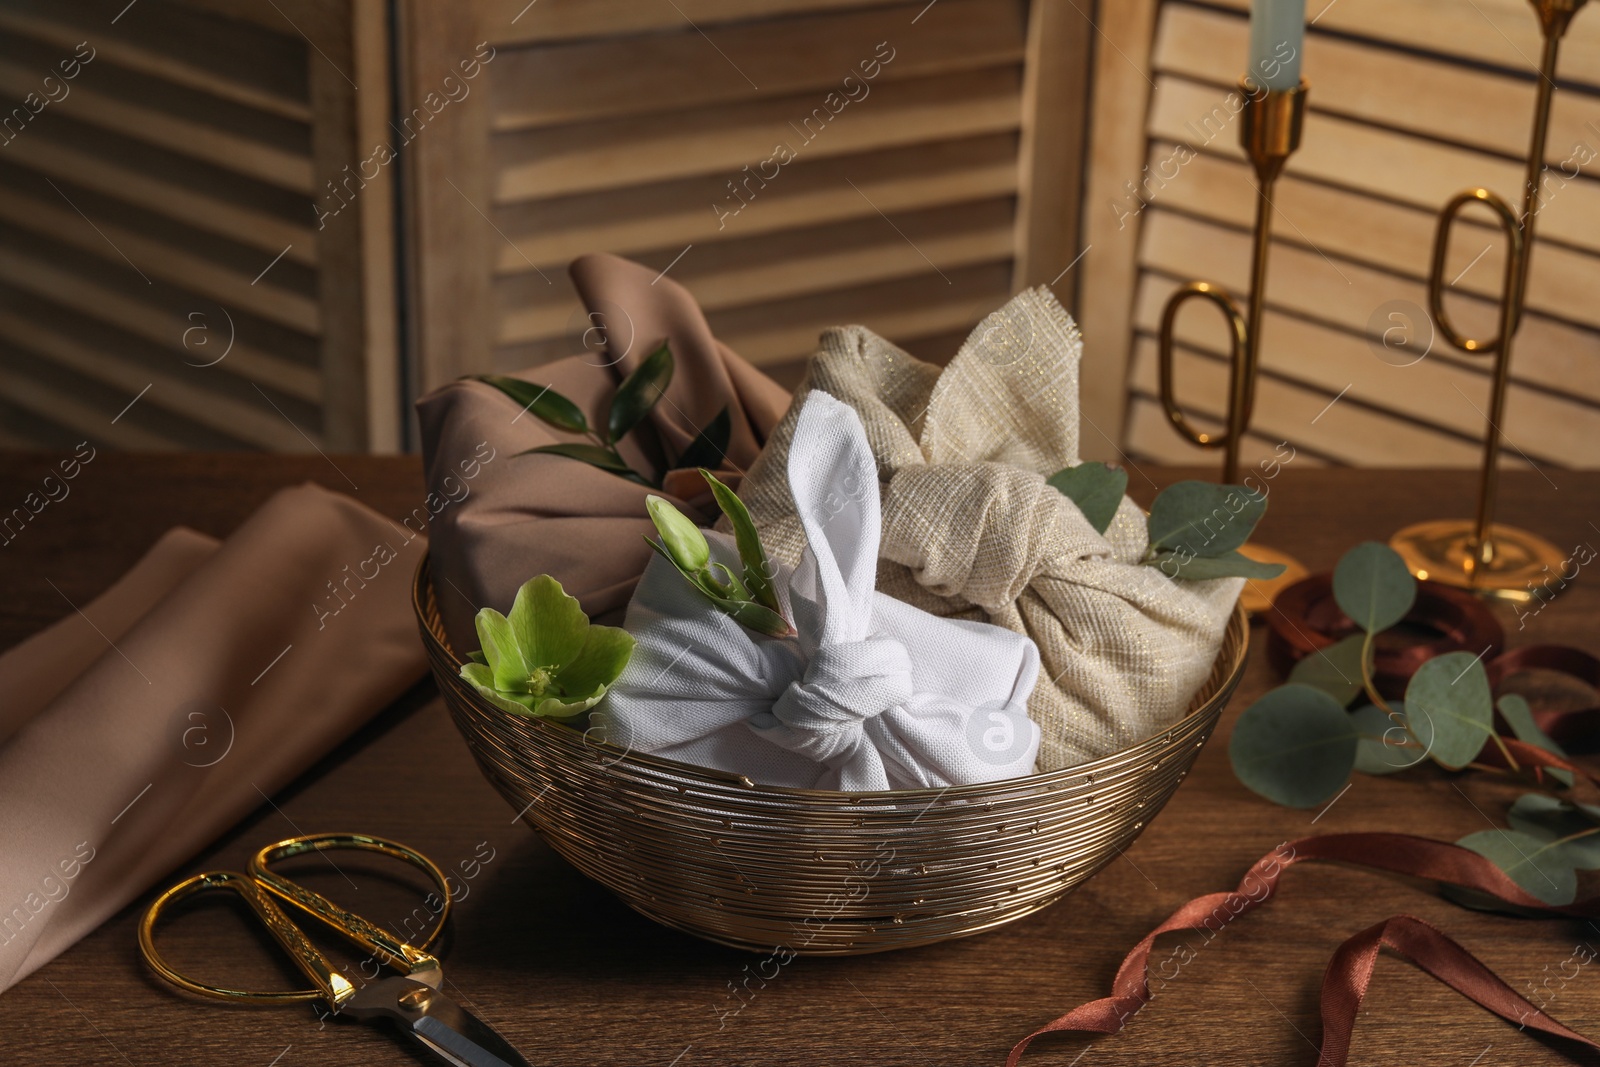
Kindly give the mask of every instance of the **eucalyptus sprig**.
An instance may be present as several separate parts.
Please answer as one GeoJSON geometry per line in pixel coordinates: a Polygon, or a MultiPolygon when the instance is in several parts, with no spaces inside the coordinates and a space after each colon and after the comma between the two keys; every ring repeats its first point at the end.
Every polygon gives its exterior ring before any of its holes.
{"type": "MultiPolygon", "coordinates": [[[[1258,563],[1239,552],[1266,510],[1266,496],[1241,486],[1183,480],[1158,493],[1148,515],[1148,549],[1142,563],[1159,568],[1168,578],[1194,580],[1226,577],[1271,578],[1283,573],[1283,565],[1258,563]]],[[[1128,478],[1124,470],[1096,462],[1086,462],[1051,475],[1047,482],[1074,502],[1097,532],[1103,534],[1110,526],[1125,494],[1128,478]]]]}
{"type": "Polygon", "coordinates": [[[747,628],[767,636],[786,637],[796,633],[783,614],[772,580],[776,573],[765,552],[749,512],[734,492],[703,467],[699,472],[710,487],[720,509],[730,520],[741,562],[741,575],[736,575],[725,565],[711,560],[709,543],[698,526],[663,497],[648,496],[646,506],[660,536],[659,542],[645,538],[652,548],[673,564],[686,579],[717,606],[747,628]]]}
{"type": "MultiPolygon", "coordinates": [[[[517,455],[550,454],[572,458],[644,486],[660,488],[661,480],[632,469],[617,449],[617,442],[640,425],[665,394],[674,374],[675,363],[669,344],[665,341],[620,383],[611,400],[602,426],[592,427],[581,407],[550,387],[508,376],[484,375],[473,378],[493,386],[522,406],[524,410],[555,429],[588,437],[588,442],[562,442],[531,448],[517,455]]],[[[731,418],[725,405],[668,469],[714,466],[724,457],[731,434],[731,418]]]]}
{"type": "MultiPolygon", "coordinates": [[[[1236,777],[1253,792],[1284,806],[1309,809],[1330,801],[1345,788],[1354,770],[1371,775],[1391,774],[1429,761],[1447,772],[1470,770],[1515,778],[1539,787],[1573,787],[1574,775],[1565,769],[1525,765],[1517,760],[1508,739],[1566,761],[1566,753],[1537,726],[1525,698],[1510,693],[1496,701],[1481,656],[1461,650],[1428,658],[1410,678],[1402,701],[1388,701],[1377,690],[1373,673],[1375,639],[1407,617],[1416,599],[1418,584],[1396,552],[1385,545],[1369,541],[1352,549],[1338,562],[1331,585],[1338,606],[1360,631],[1303,658],[1291,672],[1287,683],[1267,693],[1243,712],[1235,725],[1228,752],[1236,777]],[[1498,753],[1504,767],[1479,762],[1486,747],[1498,753]],[[1509,730],[1509,737],[1497,732],[1496,709],[1509,730]]],[[[1600,869],[1600,807],[1529,792],[1511,806],[1508,828],[1469,834],[1457,843],[1490,859],[1530,894],[1549,904],[1569,903],[1575,898],[1575,869],[1600,869]]]]}

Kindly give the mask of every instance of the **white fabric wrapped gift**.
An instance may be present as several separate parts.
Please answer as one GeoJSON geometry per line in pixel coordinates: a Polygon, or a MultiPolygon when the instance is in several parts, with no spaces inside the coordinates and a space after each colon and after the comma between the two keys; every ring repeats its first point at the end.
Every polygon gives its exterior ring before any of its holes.
{"type": "MultiPolygon", "coordinates": [[[[806,397],[788,456],[788,479],[808,543],[797,568],[779,567],[774,585],[798,635],[781,640],[755,634],[719,610],[662,557],[652,558],[629,605],[624,626],[638,642],[632,659],[595,714],[608,739],[626,749],[741,774],[762,785],[850,791],[944,787],[1004,779],[1032,772],[1040,733],[1024,710],[1039,673],[1039,653],[1031,638],[984,622],[940,618],[874,590],[880,535],[880,492],[876,468],[860,419],[849,406],[817,390],[806,397]]],[[[737,573],[740,565],[731,537],[710,533],[712,557],[737,573]]]]}

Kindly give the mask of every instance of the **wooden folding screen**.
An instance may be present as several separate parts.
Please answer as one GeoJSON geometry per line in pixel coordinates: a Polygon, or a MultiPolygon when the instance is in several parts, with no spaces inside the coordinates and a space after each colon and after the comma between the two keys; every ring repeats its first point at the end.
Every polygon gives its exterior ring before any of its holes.
{"type": "Polygon", "coordinates": [[[391,100],[387,5],[381,0],[0,0],[0,445],[61,444],[82,440],[133,448],[393,449],[399,444],[401,409],[396,342],[392,166],[360,166],[386,135],[391,100]]]}
{"type": "Polygon", "coordinates": [[[790,381],[826,326],[859,321],[929,357],[946,358],[975,323],[1021,284],[1056,281],[1065,295],[1075,278],[1061,275],[1074,256],[1090,26],[1057,0],[1036,4],[1033,19],[1022,0],[673,0],[483,0],[447,5],[408,0],[402,21],[407,109],[436,100],[411,142],[414,325],[423,387],[463,373],[524,367],[581,351],[588,326],[564,271],[572,256],[602,250],[627,255],[692,287],[719,335],[740,353],[790,381]]]}
{"type": "MultiPolygon", "coordinates": [[[[1483,184],[1519,205],[1540,40],[1527,0],[1310,0],[1304,74],[1312,86],[1304,142],[1280,185],[1253,450],[1264,453],[1287,441],[1306,462],[1420,466],[1477,463],[1485,418],[1490,363],[1430,339],[1424,290],[1436,211],[1458,189],[1483,184]],[[1388,330],[1413,342],[1410,355],[1382,345],[1388,330]]],[[[1131,390],[1122,446],[1133,456],[1188,463],[1207,458],[1175,436],[1157,406],[1156,334],[1164,301],[1182,280],[1207,277],[1242,291],[1247,282],[1253,187],[1234,126],[1211,118],[1242,68],[1248,31],[1245,0],[1210,3],[1138,0],[1104,24],[1127,59],[1097,69],[1097,108],[1133,101],[1143,118],[1141,134],[1100,125],[1085,212],[1093,252],[1085,264],[1100,308],[1112,310],[1090,343],[1125,358],[1131,390]],[[1180,145],[1193,150],[1193,160],[1173,166],[1180,145]]],[[[1551,168],[1533,256],[1527,315],[1517,339],[1506,421],[1508,465],[1600,466],[1600,160],[1600,16],[1580,11],[1564,49],[1547,162],[1551,168]]],[[[1180,319],[1179,392],[1199,423],[1216,426],[1225,408],[1224,328],[1209,309],[1195,308],[1180,319]]],[[[1484,337],[1495,329],[1488,296],[1500,286],[1501,241],[1487,225],[1458,229],[1447,273],[1465,294],[1450,298],[1456,320],[1484,337]]]]}

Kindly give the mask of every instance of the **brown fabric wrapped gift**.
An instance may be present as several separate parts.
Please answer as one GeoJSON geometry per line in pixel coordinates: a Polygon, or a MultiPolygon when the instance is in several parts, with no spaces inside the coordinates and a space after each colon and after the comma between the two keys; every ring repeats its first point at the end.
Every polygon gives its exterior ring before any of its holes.
{"type": "MultiPolygon", "coordinates": [[[[520,584],[539,573],[553,575],[593,619],[617,623],[651,555],[643,537],[654,532],[645,507],[646,496],[656,492],[705,522],[716,513],[701,479],[690,472],[668,471],[664,490],[652,490],[574,459],[553,455],[517,455],[533,447],[584,438],[544,424],[501,391],[481,382],[459,381],[440,388],[418,402],[429,488],[439,505],[430,530],[435,574],[445,628],[459,654],[479,647],[471,619],[480,606],[507,611],[520,584]]],[[[607,334],[606,358],[583,354],[516,373],[515,377],[551,387],[581,407],[592,425],[601,425],[616,385],[666,339],[676,360],[673,380],[645,423],[622,440],[620,451],[634,469],[659,473],[666,459],[678,456],[726,405],[732,429],[722,468],[731,485],[751,465],[789,403],[789,393],[715,339],[692,295],[672,280],[614,255],[590,255],[570,266],[578,292],[607,334]]]]}

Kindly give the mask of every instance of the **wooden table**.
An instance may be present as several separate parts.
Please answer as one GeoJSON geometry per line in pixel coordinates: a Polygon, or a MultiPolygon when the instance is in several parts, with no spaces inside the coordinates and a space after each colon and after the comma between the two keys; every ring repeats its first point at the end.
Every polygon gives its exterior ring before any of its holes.
{"type": "MultiPolygon", "coordinates": [[[[451,867],[482,857],[444,945],[450,991],[516,1043],[534,1065],[997,1065],[1015,1040],[1068,1007],[1103,994],[1124,951],[1179,903],[1199,893],[1231,887],[1251,862],[1283,841],[1320,831],[1401,830],[1452,839],[1493,825],[1515,789],[1420,769],[1389,778],[1363,777],[1322,815],[1272,807],[1236,783],[1226,762],[1226,733],[1234,715],[1277,680],[1262,656],[1259,624],[1247,677],[1193,774],[1133,848],[1072,896],[1041,914],[984,936],[896,955],[792,962],[737,1014],[718,1019],[751,957],[663,929],[636,915],[552,854],[480,777],[430,686],[419,688],[176,875],[211,866],[238,866],[260,842],[303,829],[357,829],[402,839],[451,867]]],[[[1514,920],[1461,910],[1423,886],[1352,869],[1307,865],[1288,874],[1280,897],[1196,950],[1154,1001],[1118,1037],[1043,1039],[1025,1064],[1315,1064],[1320,976],[1332,949],[1347,936],[1397,912],[1416,914],[1445,929],[1519,989],[1556,975],[1580,942],[1600,946],[1600,929],[1580,922],[1514,920]]],[[[228,1009],[180,998],[143,971],[133,938],[140,901],[5,996],[0,1046],[6,1064],[387,1064],[429,1061],[376,1029],[319,1021],[312,1008],[228,1009]]],[[[347,481],[324,459],[195,455],[167,458],[105,455],[83,470],[67,500],[52,505],[0,552],[0,646],[8,646],[70,610],[49,582],[80,604],[103,588],[173,523],[224,536],[277,487],[308,478],[347,492],[347,481]]],[[[1327,568],[1346,547],[1416,520],[1467,514],[1473,502],[1473,473],[1322,471],[1291,464],[1273,482],[1262,539],[1327,568]]],[[[1562,1054],[1484,1013],[1400,960],[1384,958],[1356,1033],[1352,1064],[1501,1065],[1569,1062],[1562,1054]]],[[[1500,511],[1567,546],[1600,540],[1600,474],[1507,472],[1500,511]]],[[[171,955],[219,979],[253,971],[291,978],[252,929],[220,905],[175,923],[171,955]]],[[[1600,650],[1600,579],[1589,575],[1519,630],[1508,610],[1511,645],[1554,640],[1600,650]]],[[[397,517],[421,502],[421,478],[414,459],[336,458],[365,503],[397,517]]],[[[326,888],[358,911],[399,921],[417,903],[417,892],[346,864],[357,891],[325,869],[326,888]]],[[[1558,991],[1548,1010],[1580,1031],[1600,1035],[1600,966],[1588,966],[1558,991]]],[[[45,458],[0,457],[0,504],[18,503],[48,470],[45,458]]],[[[1153,959],[1167,960],[1184,938],[1169,934],[1153,959]]],[[[1135,474],[1134,491],[1148,502],[1153,483],[1135,474]]],[[[1182,472],[1147,470],[1156,483],[1182,472]]]]}

